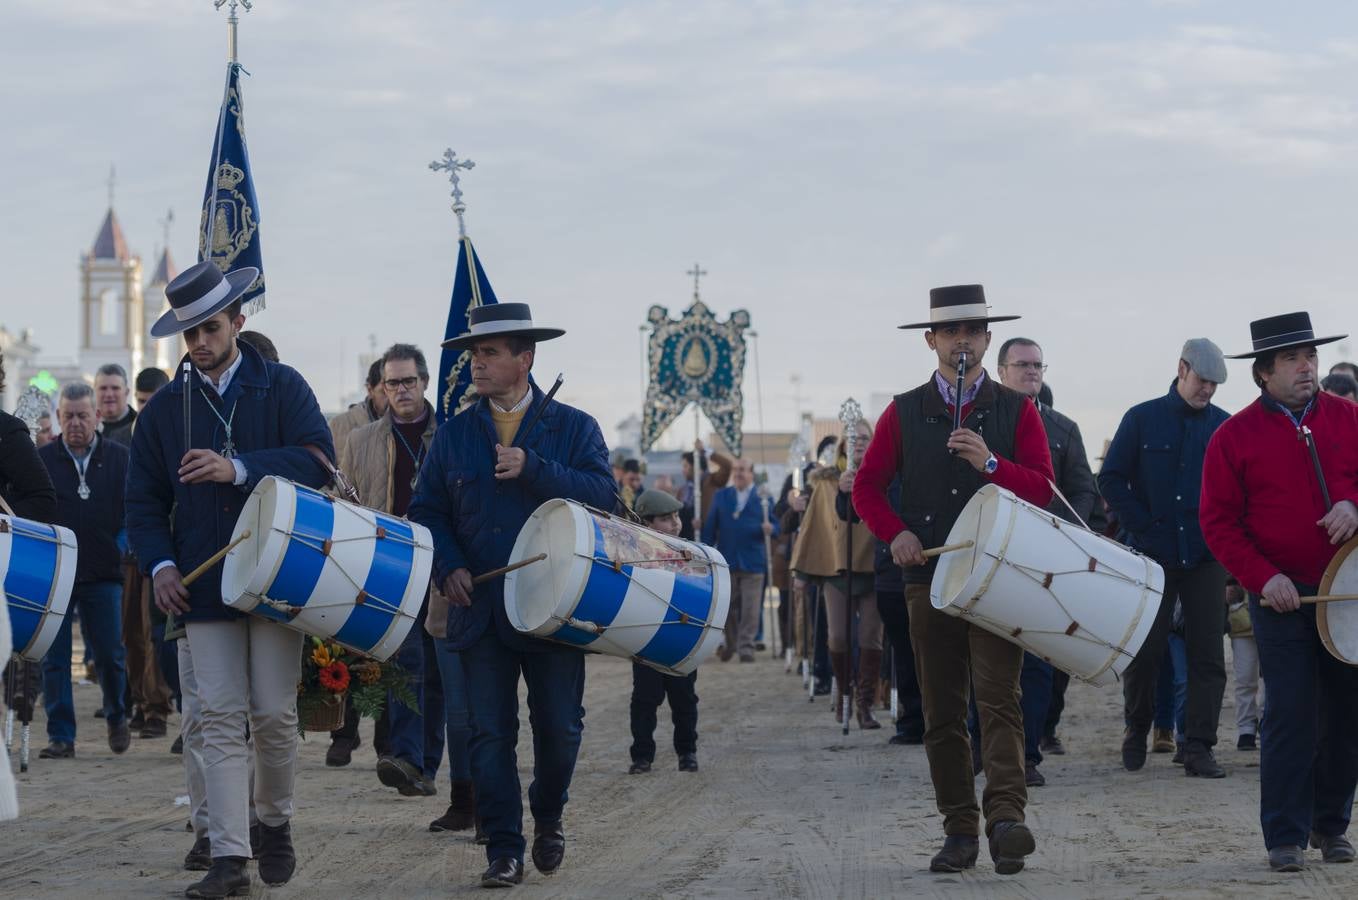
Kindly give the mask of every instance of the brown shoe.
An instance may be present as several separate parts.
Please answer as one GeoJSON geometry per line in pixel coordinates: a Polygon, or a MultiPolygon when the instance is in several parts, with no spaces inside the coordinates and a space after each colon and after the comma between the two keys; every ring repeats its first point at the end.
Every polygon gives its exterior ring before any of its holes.
{"type": "Polygon", "coordinates": [[[1152,748],[1152,752],[1157,753],[1171,753],[1175,751],[1176,747],[1173,730],[1156,727],[1153,729],[1152,748]]]}
{"type": "Polygon", "coordinates": [[[139,733],[139,738],[148,739],[161,738],[167,736],[167,724],[165,720],[161,719],[146,719],[139,733]]]}

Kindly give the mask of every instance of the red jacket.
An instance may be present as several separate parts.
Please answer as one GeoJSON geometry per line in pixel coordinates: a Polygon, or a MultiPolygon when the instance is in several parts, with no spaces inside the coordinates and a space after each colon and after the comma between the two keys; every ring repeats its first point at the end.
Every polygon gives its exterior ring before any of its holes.
{"type": "MultiPolygon", "coordinates": [[[[1267,581],[1279,572],[1304,585],[1317,586],[1336,550],[1325,530],[1315,523],[1327,513],[1309,452],[1290,416],[1277,408],[1269,408],[1261,398],[1233,416],[1216,431],[1209,445],[1204,464],[1199,521],[1210,550],[1247,591],[1259,594],[1267,581]]],[[[1358,404],[1320,392],[1302,422],[1312,431],[1331,501],[1358,501],[1358,404]]]]}
{"type": "MultiPolygon", "coordinates": [[[[888,543],[907,528],[891,506],[887,492],[893,478],[897,474],[902,456],[902,435],[894,401],[878,419],[875,430],[855,479],[852,494],[854,508],[875,536],[888,543]]],[[[1015,460],[1007,460],[997,456],[998,468],[989,481],[1012,492],[1022,499],[1044,509],[1051,502],[1053,495],[1049,482],[1054,476],[1046,432],[1036,406],[1029,400],[1023,404],[1015,435],[1015,460]]],[[[963,419],[970,414],[972,404],[963,404],[963,419]]]]}

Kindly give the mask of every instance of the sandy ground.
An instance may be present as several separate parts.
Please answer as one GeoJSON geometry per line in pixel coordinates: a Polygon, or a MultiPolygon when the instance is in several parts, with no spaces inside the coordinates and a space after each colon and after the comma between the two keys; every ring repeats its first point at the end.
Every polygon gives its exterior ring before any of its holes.
{"type": "MultiPolygon", "coordinates": [[[[569,851],[561,871],[548,880],[531,868],[517,895],[525,897],[1173,897],[1177,900],[1266,895],[1270,897],[1358,897],[1358,866],[1325,866],[1312,851],[1306,873],[1284,876],[1269,872],[1257,822],[1257,754],[1236,751],[1228,687],[1220,756],[1231,776],[1216,782],[1187,779],[1166,755],[1152,756],[1145,771],[1129,774],[1119,767],[1119,693],[1072,684],[1063,735],[1069,753],[1043,764],[1049,786],[1032,791],[1029,817],[1040,846],[1022,875],[995,876],[983,849],[979,868],[960,876],[931,876],[926,865],[942,834],[922,748],[887,746],[888,730],[841,735],[823,698],[809,704],[797,678],[764,655],[754,665],[709,663],[699,673],[701,773],[677,773],[663,708],[657,767],[647,776],[627,776],[629,668],[625,661],[593,656],[588,665],[585,738],[566,819],[569,851]]],[[[37,760],[20,780],[22,817],[0,825],[0,897],[176,897],[195,876],[179,869],[191,841],[177,796],[185,794],[180,758],[169,754],[170,739],[140,741],[122,758],[108,752],[102,721],[93,718],[97,689],[77,686],[80,737],[75,761],[37,760]]],[[[325,768],[326,738],[314,735],[302,747],[294,832],[300,867],[290,886],[266,891],[257,881],[252,895],[291,898],[427,897],[471,895],[485,856],[468,835],[430,834],[426,824],[446,808],[447,781],[436,798],[405,799],[378,785],[365,725],[365,744],[347,769],[325,768]]],[[[525,713],[519,765],[530,760],[525,713]]],[[[34,744],[45,745],[43,726],[37,722],[34,744]]]]}

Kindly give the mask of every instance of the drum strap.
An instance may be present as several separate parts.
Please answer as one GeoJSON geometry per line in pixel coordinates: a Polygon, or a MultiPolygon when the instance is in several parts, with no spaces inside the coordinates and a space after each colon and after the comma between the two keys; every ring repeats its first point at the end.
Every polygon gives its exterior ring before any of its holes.
{"type": "Polygon", "coordinates": [[[362,505],[362,502],[356,489],[338,467],[332,464],[327,456],[315,445],[308,444],[303,447],[313,455],[326,471],[330,473],[334,487],[349,500],[355,504],[362,505]]]}
{"type": "Polygon", "coordinates": [[[4,511],[8,515],[12,518],[18,518],[11,506],[7,503],[3,495],[0,495],[0,506],[4,511]]]}
{"type": "Polygon", "coordinates": [[[1084,521],[1052,479],[1046,479],[1049,485],[1055,494],[1062,502],[1072,514],[1077,522],[1088,531],[1092,531],[1088,524],[1084,521]]]}

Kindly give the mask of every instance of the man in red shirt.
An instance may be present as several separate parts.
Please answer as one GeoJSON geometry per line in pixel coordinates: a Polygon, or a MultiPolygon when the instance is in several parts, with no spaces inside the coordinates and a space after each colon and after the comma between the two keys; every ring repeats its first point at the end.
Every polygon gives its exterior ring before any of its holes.
{"type": "Polygon", "coordinates": [[[1022,714],[1018,697],[1023,649],[932,607],[929,594],[935,563],[922,555],[925,548],[942,545],[967,502],[984,484],[993,483],[1042,508],[1050,502],[1053,473],[1046,432],[1032,400],[995,382],[980,365],[992,339],[987,323],[1018,318],[990,316],[980,284],[932,289],[930,321],[900,327],[925,330],[926,345],[937,354],[938,368],[924,385],[898,396],[881,416],[852,489],[854,507],[875,535],[889,544],[894,562],[903,567],[912,642],[915,650],[925,719],[925,746],[945,834],[943,849],[931,860],[932,872],[956,872],[976,865],[980,822],[966,721],[970,686],[975,685],[983,742],[981,757],[988,781],[982,797],[990,852],[998,874],[1019,872],[1036,843],[1024,820],[1026,797],[1022,714]],[[900,475],[902,516],[893,510],[886,491],[896,475],[900,475]],[[967,357],[961,398],[955,395],[961,355],[967,357]],[[954,429],[954,412],[960,402],[962,427],[954,429]]]}
{"type": "Polygon", "coordinates": [[[1358,670],[1340,662],[1323,649],[1315,623],[1315,605],[1301,605],[1300,595],[1313,595],[1339,545],[1351,538],[1358,526],[1358,405],[1318,391],[1319,371],[1316,347],[1344,337],[1315,338],[1308,313],[1297,312],[1251,322],[1254,350],[1231,358],[1253,358],[1253,376],[1262,396],[1219,427],[1207,449],[1202,484],[1200,523],[1209,548],[1249,593],[1250,612],[1268,698],[1261,739],[1261,823],[1272,869],[1287,872],[1301,871],[1308,839],[1327,862],[1352,862],[1356,852],[1346,837],[1358,775],[1358,670]]]}

